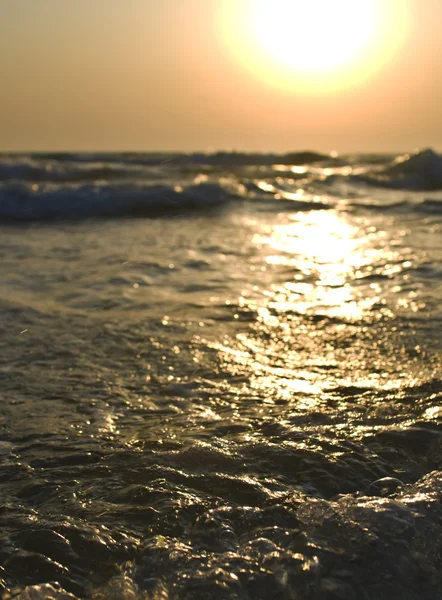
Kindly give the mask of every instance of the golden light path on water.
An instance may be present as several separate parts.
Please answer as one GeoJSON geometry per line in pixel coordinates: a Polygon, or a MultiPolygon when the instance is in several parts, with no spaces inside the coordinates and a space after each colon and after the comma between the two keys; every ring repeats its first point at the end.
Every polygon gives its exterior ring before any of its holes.
{"type": "Polygon", "coordinates": [[[411,267],[410,257],[396,248],[394,239],[389,239],[385,231],[372,225],[366,219],[352,220],[343,212],[328,210],[295,212],[285,217],[282,222],[272,225],[261,225],[261,231],[253,236],[253,242],[262,254],[262,262],[279,274],[276,280],[261,291],[260,301],[246,291],[238,301],[241,307],[256,314],[256,325],[238,333],[234,342],[218,344],[217,349],[233,371],[251,373],[251,386],[268,393],[269,403],[273,403],[276,398],[289,400],[295,394],[304,396],[305,411],[324,401],[321,395],[337,385],[354,385],[375,389],[397,389],[406,382],[413,385],[416,374],[405,369],[406,351],[398,347],[396,356],[391,351],[395,343],[389,337],[396,330],[392,323],[399,308],[406,305],[408,311],[416,312],[422,307],[417,304],[414,290],[402,295],[400,286],[392,286],[392,278],[407,281],[407,269],[411,267]]]}
{"type": "Polygon", "coordinates": [[[409,0],[337,0],[333,2],[326,0],[276,0],[272,3],[265,0],[228,0],[220,5],[221,15],[219,19],[222,37],[226,46],[237,61],[255,77],[268,85],[287,92],[325,94],[334,93],[345,88],[351,88],[369,80],[397,54],[407,37],[410,24],[410,9],[409,0]]]}

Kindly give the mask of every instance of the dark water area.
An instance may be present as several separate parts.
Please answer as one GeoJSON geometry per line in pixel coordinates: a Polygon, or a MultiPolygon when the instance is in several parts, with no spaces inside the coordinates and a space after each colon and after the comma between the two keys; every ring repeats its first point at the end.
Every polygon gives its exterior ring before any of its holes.
{"type": "Polygon", "coordinates": [[[202,154],[3,155],[0,160],[0,390],[0,599],[138,599],[163,600],[442,599],[442,309],[442,157],[428,149],[409,156],[331,156],[310,152],[284,155],[202,154]]]}

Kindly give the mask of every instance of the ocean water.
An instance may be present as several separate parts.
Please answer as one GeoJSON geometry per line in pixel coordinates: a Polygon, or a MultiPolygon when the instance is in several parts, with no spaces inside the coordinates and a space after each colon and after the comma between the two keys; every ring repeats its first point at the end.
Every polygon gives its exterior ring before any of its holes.
{"type": "Polygon", "coordinates": [[[283,155],[237,154],[106,154],[0,155],[0,384],[0,590],[1,600],[79,599],[246,600],[441,599],[442,595],[442,308],[442,157],[428,149],[408,155],[326,155],[310,152],[283,155]]]}

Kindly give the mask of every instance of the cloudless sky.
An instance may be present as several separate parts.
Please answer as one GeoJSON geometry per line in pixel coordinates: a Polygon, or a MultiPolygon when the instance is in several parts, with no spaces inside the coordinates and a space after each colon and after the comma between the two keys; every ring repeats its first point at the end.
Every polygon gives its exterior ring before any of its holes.
{"type": "MultiPolygon", "coordinates": [[[[408,30],[398,53],[373,76],[362,84],[329,93],[303,94],[269,85],[246,68],[242,59],[229,49],[220,25],[222,9],[228,4],[240,6],[245,0],[173,0],[0,0],[0,149],[5,151],[26,150],[200,150],[230,149],[268,151],[311,149],[326,151],[403,151],[430,146],[442,152],[442,0],[402,0],[410,5],[408,30]]],[[[385,5],[396,0],[383,0],[385,5]]]]}

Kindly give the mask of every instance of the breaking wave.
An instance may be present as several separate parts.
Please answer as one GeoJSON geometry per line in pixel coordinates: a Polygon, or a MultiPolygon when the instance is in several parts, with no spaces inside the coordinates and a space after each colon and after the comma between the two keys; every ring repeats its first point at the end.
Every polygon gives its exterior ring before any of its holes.
{"type": "Polygon", "coordinates": [[[442,189],[442,156],[431,149],[425,149],[412,154],[406,154],[398,157],[375,178],[373,182],[379,184],[394,188],[416,190],[435,190],[442,189]]]}
{"type": "Polygon", "coordinates": [[[38,220],[81,219],[93,217],[140,216],[161,213],[177,213],[212,208],[226,203],[229,197],[227,191],[217,184],[202,183],[184,188],[165,186],[87,184],[89,185],[58,187],[33,184],[7,184],[0,187],[0,218],[6,221],[33,221],[38,220]]]}

